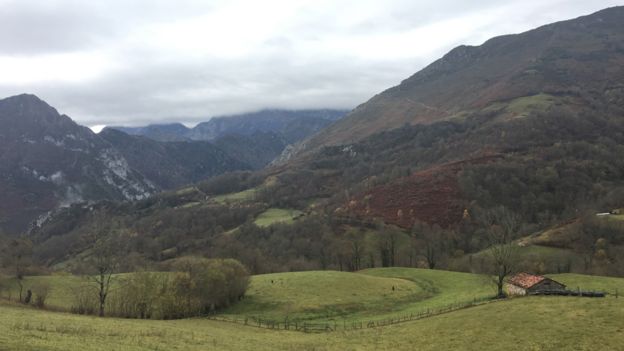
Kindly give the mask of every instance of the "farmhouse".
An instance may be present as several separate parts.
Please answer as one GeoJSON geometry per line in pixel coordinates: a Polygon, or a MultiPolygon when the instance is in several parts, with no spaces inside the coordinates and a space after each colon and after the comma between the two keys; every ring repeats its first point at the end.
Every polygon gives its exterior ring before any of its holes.
{"type": "Polygon", "coordinates": [[[566,286],[547,277],[525,273],[519,273],[506,280],[505,289],[509,295],[525,295],[538,292],[561,291],[565,290],[566,286]]]}

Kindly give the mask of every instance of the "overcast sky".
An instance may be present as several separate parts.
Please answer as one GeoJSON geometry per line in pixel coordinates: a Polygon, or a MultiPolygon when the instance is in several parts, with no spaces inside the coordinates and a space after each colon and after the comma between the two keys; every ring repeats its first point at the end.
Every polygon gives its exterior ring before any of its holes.
{"type": "Polygon", "coordinates": [[[245,112],[266,108],[352,108],[379,92],[398,83],[459,44],[479,45],[492,36],[520,32],[555,21],[577,17],[624,2],[604,0],[522,0],[518,1],[418,0],[261,0],[238,1],[126,0],[0,0],[0,98],[26,92],[35,94],[83,125],[137,125],[177,121],[191,125],[217,115],[245,112]]]}

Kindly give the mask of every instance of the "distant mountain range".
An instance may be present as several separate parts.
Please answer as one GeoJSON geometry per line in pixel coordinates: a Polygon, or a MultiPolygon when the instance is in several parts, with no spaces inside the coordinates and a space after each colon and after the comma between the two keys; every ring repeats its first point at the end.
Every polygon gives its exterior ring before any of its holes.
{"type": "Polygon", "coordinates": [[[321,117],[336,118],[341,114],[335,111],[303,112],[277,111],[233,117],[236,122],[231,123],[225,118],[220,118],[197,129],[188,129],[181,125],[155,126],[131,130],[135,134],[144,134],[153,138],[127,134],[109,127],[97,134],[61,114],[34,95],[24,94],[0,100],[0,198],[0,231],[20,232],[38,218],[42,218],[56,208],[78,202],[105,200],[139,200],[165,189],[172,189],[230,171],[260,169],[277,157],[287,145],[331,122],[321,117]],[[204,133],[215,136],[211,141],[196,140],[204,133]],[[174,136],[194,131],[193,139],[174,136]],[[253,121],[254,116],[260,116],[260,122],[253,121]],[[277,117],[273,120],[270,116],[273,112],[277,117]],[[307,116],[315,120],[307,122],[307,116]]]}
{"type": "Polygon", "coordinates": [[[275,133],[281,136],[287,144],[293,143],[302,140],[341,118],[347,114],[348,110],[338,110],[323,109],[319,110],[263,110],[258,112],[229,116],[215,117],[206,122],[200,123],[192,129],[178,123],[170,124],[156,124],[143,127],[117,127],[113,126],[105,128],[119,130],[131,135],[141,135],[159,141],[213,141],[225,136],[235,135],[244,136],[252,136],[258,132],[267,133],[275,133]]]}

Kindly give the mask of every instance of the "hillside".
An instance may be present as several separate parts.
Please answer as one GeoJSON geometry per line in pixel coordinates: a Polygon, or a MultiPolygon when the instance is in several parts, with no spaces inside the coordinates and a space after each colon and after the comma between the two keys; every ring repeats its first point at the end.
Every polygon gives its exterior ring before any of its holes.
{"type": "MultiPolygon", "coordinates": [[[[507,103],[513,100],[542,93],[557,97],[555,103],[568,99],[566,103],[580,108],[594,101],[603,106],[609,103],[624,104],[624,92],[620,83],[622,79],[624,8],[616,7],[577,19],[551,24],[520,34],[503,36],[491,39],[480,46],[459,46],[443,57],[405,80],[399,85],[376,95],[367,102],[359,106],[346,117],[304,143],[307,150],[313,150],[325,145],[349,144],[381,131],[400,127],[406,124],[427,124],[460,118],[468,111],[487,109],[497,103],[507,103]]],[[[499,114],[501,118],[513,118],[519,114],[509,110],[499,114]]]]}
{"type": "Polygon", "coordinates": [[[127,161],[130,167],[139,172],[161,189],[172,189],[203,180],[230,171],[252,169],[251,165],[228,152],[208,142],[159,142],[145,137],[131,136],[125,133],[111,129],[106,129],[97,135],[107,141],[119,151],[127,161]]]}
{"type": "Polygon", "coordinates": [[[0,204],[0,230],[14,235],[32,227],[35,221],[42,222],[52,211],[76,203],[106,200],[113,201],[140,200],[160,191],[179,187],[231,171],[261,168],[282,152],[284,141],[269,135],[252,135],[242,140],[232,136],[219,142],[222,148],[208,142],[200,141],[161,142],[138,136],[133,136],[111,129],[95,134],[89,129],[79,125],[35,96],[25,94],[0,100],[0,195],[3,200],[0,204]]]}
{"type": "Polygon", "coordinates": [[[57,207],[81,201],[109,199],[114,200],[128,200],[145,198],[158,189],[140,173],[130,167],[127,161],[120,152],[86,128],[78,125],[65,115],[61,115],[53,108],[33,95],[20,95],[0,100],[0,194],[2,198],[0,205],[0,228],[12,233],[26,229],[28,224],[57,207]]]}
{"type": "Polygon", "coordinates": [[[227,134],[211,142],[216,146],[233,158],[250,166],[251,169],[261,169],[271,163],[275,158],[279,156],[289,143],[281,134],[273,132],[262,132],[258,131],[250,135],[232,134],[227,134]]]}
{"type": "MultiPolygon", "coordinates": [[[[427,235],[437,238],[440,264],[466,271],[479,269],[480,263],[470,259],[488,247],[487,227],[481,219],[483,212],[502,205],[519,216],[522,229],[515,234],[518,238],[591,214],[624,206],[624,101],[618,81],[624,74],[621,45],[611,41],[624,35],[621,17],[624,10],[618,7],[574,20],[547,26],[527,33],[495,39],[472,51],[491,53],[465,66],[411,81],[432,82],[481,65],[482,60],[502,59],[501,69],[514,65],[506,61],[516,57],[518,67],[524,67],[525,57],[541,47],[545,33],[550,33],[548,46],[560,48],[533,61],[535,72],[518,76],[523,83],[517,87],[532,87],[531,94],[487,103],[485,107],[467,109],[450,119],[380,131],[345,145],[326,146],[285,163],[253,173],[231,174],[144,201],[127,204],[108,204],[98,207],[105,217],[137,236],[128,237],[128,251],[151,264],[178,255],[199,253],[213,257],[234,257],[248,266],[253,273],[334,269],[357,270],[364,268],[397,265],[424,267],[427,235]],[[261,225],[263,213],[278,214],[282,220],[270,226],[261,225]],[[581,41],[568,38],[582,27],[581,41]],[[508,50],[486,51],[506,43],[508,50]],[[497,54],[523,52],[501,58],[497,54]],[[283,213],[301,213],[295,219],[283,213]]],[[[87,249],[78,239],[94,225],[86,207],[70,209],[53,218],[32,236],[38,245],[37,256],[44,262],[58,264],[87,249]],[[71,248],[71,254],[59,248],[71,248]]],[[[599,272],[603,274],[621,274],[624,261],[618,251],[624,244],[624,234],[620,229],[604,230],[601,237],[588,236],[572,249],[585,253],[591,263],[566,262],[562,255],[546,271],[599,272]],[[592,267],[594,254],[601,256],[601,267],[592,267]],[[595,244],[600,238],[609,243],[602,249],[595,244]]],[[[470,80],[458,79],[456,86],[470,90],[470,80]]],[[[334,126],[318,134],[332,133],[334,126]]]]}

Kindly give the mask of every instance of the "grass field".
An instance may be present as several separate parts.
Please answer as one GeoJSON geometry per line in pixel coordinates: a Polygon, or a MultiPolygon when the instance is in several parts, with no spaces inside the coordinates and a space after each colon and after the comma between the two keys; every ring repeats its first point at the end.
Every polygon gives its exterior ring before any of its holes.
{"type": "MultiPolygon", "coordinates": [[[[0,350],[253,350],[429,350],[452,349],[479,350],[540,350],[563,349],[588,350],[617,350],[624,338],[624,299],[611,296],[599,299],[571,297],[528,297],[490,303],[423,319],[384,327],[317,334],[264,329],[201,318],[169,321],[134,320],[90,317],[38,310],[0,300],[0,350]]],[[[268,274],[253,277],[246,299],[222,314],[236,318],[247,317],[279,320],[332,321],[378,320],[428,308],[432,309],[493,294],[493,288],[483,276],[465,273],[409,268],[380,268],[353,273],[326,271],[268,274]]],[[[550,276],[574,289],[624,291],[624,279],[573,274],[558,274],[550,276]]],[[[71,302],[66,294],[75,286],[83,282],[82,278],[67,276],[27,277],[25,285],[46,281],[53,289],[48,302],[55,305],[66,305],[71,302]]]]}
{"type": "Polygon", "coordinates": [[[538,111],[543,111],[552,105],[556,103],[556,98],[551,95],[541,93],[536,95],[528,96],[517,98],[511,101],[508,106],[507,110],[518,115],[518,117],[523,117],[528,116],[531,112],[538,111]]]}
{"type": "MultiPolygon", "coordinates": [[[[69,311],[74,303],[75,290],[82,286],[93,286],[93,282],[84,277],[68,275],[52,275],[50,276],[29,276],[24,278],[23,283],[23,295],[29,289],[41,284],[47,284],[50,288],[49,294],[46,300],[46,304],[51,308],[58,310],[64,310],[69,311]]],[[[19,294],[19,289],[16,281],[11,279],[9,288],[0,292],[0,297],[6,299],[17,301],[19,294]]],[[[112,278],[110,297],[114,296],[116,291],[123,280],[131,277],[132,273],[126,273],[124,274],[117,274],[112,278]]]]}
{"type": "Polygon", "coordinates": [[[297,210],[291,209],[285,209],[271,208],[262,213],[256,218],[255,223],[258,226],[268,226],[272,224],[280,222],[283,223],[292,223],[294,219],[302,214],[302,212],[297,210]]]}
{"type": "Polygon", "coordinates": [[[246,297],[243,301],[226,311],[225,314],[238,317],[243,316],[282,321],[288,318],[289,320],[324,321],[351,319],[357,316],[373,316],[399,310],[412,301],[418,301],[431,297],[431,292],[412,282],[402,279],[378,277],[370,275],[329,271],[315,271],[309,272],[278,273],[254,276],[246,297]]]}
{"type": "Polygon", "coordinates": [[[621,350],[624,333],[624,299],[607,298],[601,299],[566,297],[531,297],[513,299],[458,311],[417,321],[390,326],[353,331],[318,334],[307,334],[290,331],[275,331],[201,319],[166,321],[147,321],[89,317],[42,311],[0,303],[0,349],[13,350],[241,350],[501,350],[621,350]]]}
{"type": "Polygon", "coordinates": [[[234,202],[240,202],[250,200],[252,200],[257,190],[256,188],[252,188],[244,191],[216,196],[213,199],[217,202],[221,203],[234,202]]]}

